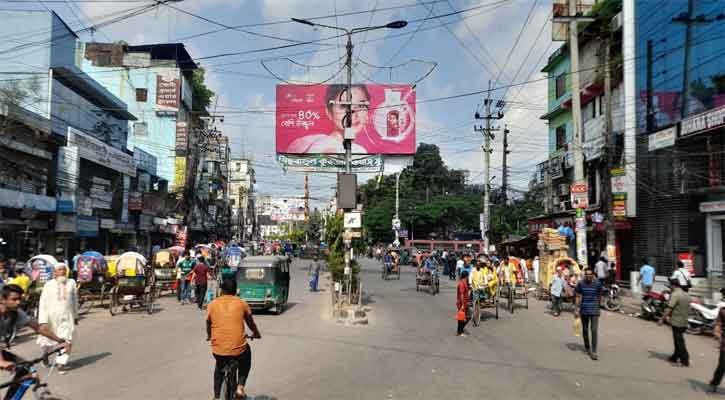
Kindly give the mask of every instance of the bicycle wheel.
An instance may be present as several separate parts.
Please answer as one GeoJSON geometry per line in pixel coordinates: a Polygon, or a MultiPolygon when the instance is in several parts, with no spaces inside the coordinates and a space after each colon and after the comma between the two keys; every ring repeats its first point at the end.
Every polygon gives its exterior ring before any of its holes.
{"type": "Polygon", "coordinates": [[[90,311],[93,306],[93,294],[87,289],[82,288],[78,290],[78,299],[79,307],[78,311],[79,315],[85,315],[90,311]]]}
{"type": "Polygon", "coordinates": [[[481,311],[480,304],[480,300],[476,300],[474,303],[472,321],[473,319],[474,326],[478,326],[480,325],[481,311]]]}
{"type": "Polygon", "coordinates": [[[110,299],[109,304],[109,311],[112,316],[114,316],[118,314],[120,305],[119,303],[119,299],[118,288],[112,288],[109,294],[110,299]]]}
{"type": "Polygon", "coordinates": [[[515,292],[514,288],[510,286],[508,289],[508,300],[509,312],[513,314],[514,312],[515,303],[514,302],[514,292],[515,292]]]}
{"type": "Polygon", "coordinates": [[[226,400],[236,400],[237,376],[237,372],[235,367],[231,365],[227,365],[224,370],[224,378],[222,382],[222,398],[226,400]]]}

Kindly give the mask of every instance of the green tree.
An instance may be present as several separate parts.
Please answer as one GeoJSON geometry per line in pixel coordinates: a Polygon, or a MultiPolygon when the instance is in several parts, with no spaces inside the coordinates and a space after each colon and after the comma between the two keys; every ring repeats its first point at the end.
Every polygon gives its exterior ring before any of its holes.
{"type": "Polygon", "coordinates": [[[203,112],[207,110],[215,93],[205,85],[205,71],[203,68],[199,68],[193,71],[191,82],[193,92],[192,97],[192,111],[203,112]]]}

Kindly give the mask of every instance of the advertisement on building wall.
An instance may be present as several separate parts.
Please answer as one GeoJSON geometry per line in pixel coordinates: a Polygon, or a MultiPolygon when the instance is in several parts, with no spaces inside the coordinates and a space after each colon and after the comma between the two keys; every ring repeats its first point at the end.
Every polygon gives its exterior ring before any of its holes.
{"type": "Polygon", "coordinates": [[[78,148],[80,157],[132,177],[136,177],[136,167],[135,162],[132,156],[118,149],[112,147],[97,139],[83,133],[69,126],[67,140],[68,146],[75,146],[78,148]]]}
{"type": "Polygon", "coordinates": [[[176,143],[175,148],[177,155],[185,155],[188,149],[188,126],[187,122],[181,121],[176,123],[176,143]]]}
{"type": "Polygon", "coordinates": [[[73,146],[67,146],[58,148],[58,163],[57,180],[59,196],[56,203],[57,211],[63,213],[74,213],[76,205],[76,193],[78,185],[80,161],[78,148],[73,146]]]}
{"type": "Polygon", "coordinates": [[[181,189],[185,186],[186,168],[186,157],[178,157],[178,155],[175,159],[175,171],[174,186],[177,191],[181,189]]]}
{"type": "MultiPolygon", "coordinates": [[[[276,153],[297,154],[344,154],[343,141],[346,111],[346,85],[278,85],[276,89],[276,153]]],[[[410,85],[402,85],[396,84],[376,85],[352,85],[352,96],[353,108],[351,128],[354,136],[352,154],[394,154],[413,155],[416,149],[416,94],[410,85]]]]}
{"type": "MultiPolygon", "coordinates": [[[[338,173],[345,172],[345,161],[343,156],[319,154],[315,155],[302,156],[278,154],[277,161],[283,168],[289,171],[302,172],[317,172],[338,173]]],[[[383,159],[381,155],[359,155],[351,157],[352,173],[376,173],[381,171],[383,167],[383,159]]]]}
{"type": "Polygon", "coordinates": [[[178,111],[181,86],[179,78],[173,74],[157,74],[156,87],[156,101],[157,109],[164,111],[178,111]]]}

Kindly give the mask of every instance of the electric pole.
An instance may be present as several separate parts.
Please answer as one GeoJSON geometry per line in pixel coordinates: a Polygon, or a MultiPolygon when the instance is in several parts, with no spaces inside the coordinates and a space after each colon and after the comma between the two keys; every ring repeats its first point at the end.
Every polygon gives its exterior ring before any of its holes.
{"type": "Polygon", "coordinates": [[[509,131],[505,125],[503,133],[504,134],[503,139],[502,169],[502,196],[503,204],[506,205],[507,203],[508,177],[508,173],[507,156],[510,152],[508,149],[508,135],[509,131]]]}
{"type": "MultiPolygon", "coordinates": [[[[609,262],[616,261],[616,256],[617,252],[616,247],[616,237],[611,179],[611,171],[614,165],[615,149],[615,144],[613,130],[612,89],[611,68],[611,36],[608,32],[604,43],[604,91],[606,108],[605,113],[605,127],[604,166],[604,170],[602,174],[604,184],[602,186],[602,203],[606,211],[605,222],[607,254],[615,253],[615,260],[609,260],[609,262]]],[[[648,48],[652,45],[648,42],[648,48]]],[[[617,270],[621,270],[618,266],[617,270]]]]}
{"type": "Polygon", "coordinates": [[[304,179],[304,219],[306,223],[308,223],[310,218],[309,205],[309,179],[307,174],[305,174],[304,179]]]}
{"type": "Polygon", "coordinates": [[[490,142],[494,137],[492,132],[499,129],[491,127],[491,119],[502,119],[504,114],[500,112],[495,116],[492,115],[491,108],[492,101],[490,97],[491,95],[491,81],[489,81],[489,88],[487,97],[484,101],[485,113],[483,117],[476,111],[475,119],[480,120],[485,120],[486,127],[474,126],[474,131],[482,133],[484,140],[482,148],[484,159],[483,206],[481,223],[480,224],[482,239],[484,243],[484,250],[487,255],[489,251],[489,239],[488,228],[490,224],[490,156],[492,151],[490,142]]]}

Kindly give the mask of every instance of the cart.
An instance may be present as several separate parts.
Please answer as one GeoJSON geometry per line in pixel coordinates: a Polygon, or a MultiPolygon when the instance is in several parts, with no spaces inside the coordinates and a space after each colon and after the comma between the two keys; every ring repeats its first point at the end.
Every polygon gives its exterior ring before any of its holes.
{"type": "Polygon", "coordinates": [[[427,271],[423,268],[418,268],[416,279],[416,291],[420,291],[422,287],[426,286],[430,288],[431,294],[435,295],[435,294],[439,293],[440,289],[439,271],[437,269],[434,271],[427,271]]]}
{"type": "Polygon", "coordinates": [[[106,259],[99,252],[89,251],[80,255],[76,262],[76,268],[78,288],[79,315],[87,314],[93,307],[97,305],[102,307],[109,290],[113,286],[109,275],[109,271],[106,259]]]}
{"type": "Polygon", "coordinates": [[[121,255],[117,261],[117,278],[114,286],[110,292],[110,303],[109,310],[112,315],[116,315],[122,311],[127,311],[134,307],[143,308],[151,315],[154,309],[155,281],[155,275],[152,267],[147,267],[147,260],[141,255],[134,252],[128,252],[121,255]]]}

